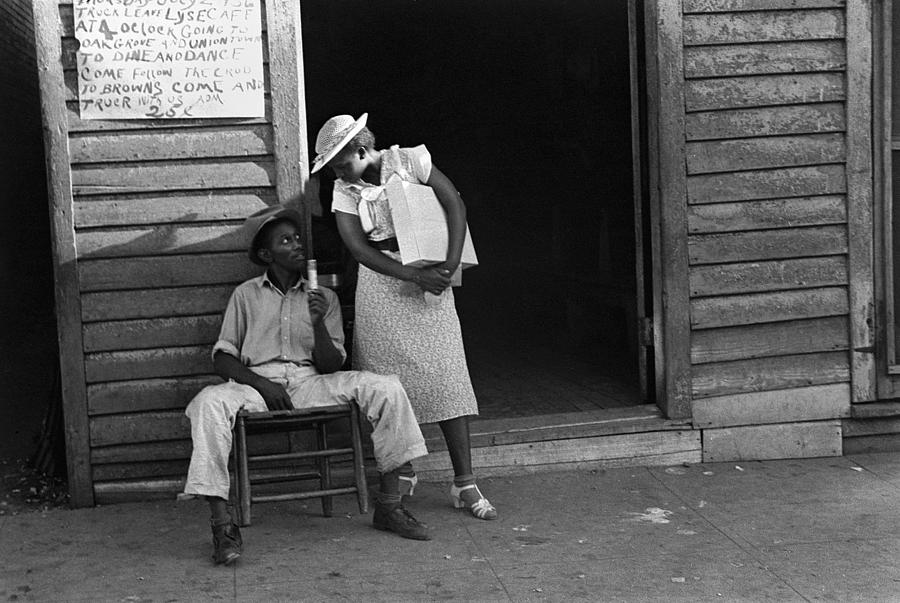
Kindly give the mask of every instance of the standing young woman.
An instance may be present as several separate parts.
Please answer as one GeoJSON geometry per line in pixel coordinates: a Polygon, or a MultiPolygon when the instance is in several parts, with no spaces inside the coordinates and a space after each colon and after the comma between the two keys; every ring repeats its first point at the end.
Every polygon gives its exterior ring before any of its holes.
{"type": "MultiPolygon", "coordinates": [[[[431,163],[431,157],[425,146],[376,150],[374,134],[366,127],[367,113],[356,119],[346,114],[330,118],[318,132],[313,173],[327,165],[336,175],[332,204],[341,238],[360,265],[356,294],[353,353],[354,369],[399,376],[410,398],[419,424],[437,422],[445,438],[455,475],[449,494],[456,508],[466,508],[479,519],[497,519],[497,511],[477,488],[471,462],[469,416],[479,413],[468,370],[450,280],[458,268],[466,229],[465,206],[452,182],[431,163]],[[420,268],[402,265],[384,185],[394,173],[406,181],[431,186],[448,217],[449,242],[446,260],[441,264],[420,268]]],[[[414,491],[416,476],[411,470],[403,478],[411,495],[414,491]]]]}

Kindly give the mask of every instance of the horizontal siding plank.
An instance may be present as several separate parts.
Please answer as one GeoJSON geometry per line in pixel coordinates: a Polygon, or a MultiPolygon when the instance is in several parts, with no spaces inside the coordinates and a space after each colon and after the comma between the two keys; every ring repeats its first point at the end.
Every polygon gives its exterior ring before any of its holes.
{"type": "Polygon", "coordinates": [[[272,124],[272,106],[270,96],[264,98],[265,110],[264,117],[218,118],[172,119],[129,119],[107,120],[81,119],[78,102],[74,100],[66,101],[67,119],[70,133],[167,129],[232,126],[241,126],[261,124],[272,124]]]}
{"type": "Polygon", "coordinates": [[[833,196],[806,197],[698,205],[688,206],[688,233],[695,234],[786,228],[845,223],[847,218],[846,200],[844,196],[832,195],[833,196]]]}
{"type": "Polygon", "coordinates": [[[838,40],[824,41],[790,42],[763,44],[692,47],[686,48],[684,54],[685,75],[686,79],[789,73],[795,73],[843,70],[846,66],[846,50],[843,41],[838,40]]]}
{"type": "Polygon", "coordinates": [[[804,40],[833,39],[845,37],[845,21],[843,11],[838,9],[805,9],[807,10],[765,11],[724,14],[689,14],[684,16],[684,46],[804,40]]]}
{"type": "Polygon", "coordinates": [[[202,346],[172,347],[156,349],[93,353],[85,355],[85,379],[89,383],[172,377],[209,374],[212,369],[211,344],[202,346]]]}
{"type": "Polygon", "coordinates": [[[70,161],[74,164],[105,162],[117,162],[190,159],[222,157],[238,157],[267,155],[273,153],[273,135],[271,125],[252,125],[248,126],[207,128],[197,130],[156,130],[136,132],[95,133],[69,136],[70,161]]]}
{"type": "Polygon", "coordinates": [[[827,163],[838,163],[846,160],[846,148],[844,134],[840,133],[736,139],[720,141],[700,141],[687,143],[686,148],[687,173],[691,175],[708,173],[738,171],[769,168],[804,166],[827,163]]]}
{"type": "Polygon", "coordinates": [[[847,0],[683,0],[683,12],[687,14],[692,13],[734,12],[770,10],[785,10],[815,8],[837,8],[845,6],[847,0]]]}
{"type": "Polygon", "coordinates": [[[688,112],[780,105],[791,105],[840,101],[845,99],[844,76],[839,73],[801,74],[753,76],[689,80],[685,86],[685,104],[688,112]]]}
{"type": "Polygon", "coordinates": [[[877,435],[888,434],[900,434],[900,417],[884,417],[884,418],[860,420],[858,419],[850,419],[843,422],[842,427],[842,432],[845,437],[853,437],[877,435]]]}
{"type": "Polygon", "coordinates": [[[758,260],[836,255],[846,253],[848,248],[846,225],[830,226],[697,235],[690,236],[688,242],[689,261],[691,265],[737,262],[746,262],[758,260]]]}
{"type": "Polygon", "coordinates": [[[273,188],[266,188],[244,191],[210,191],[199,194],[187,194],[149,195],[107,198],[89,197],[76,200],[74,206],[76,228],[172,223],[182,223],[229,220],[241,220],[259,210],[277,203],[277,197],[273,188]]]}
{"type": "Polygon", "coordinates": [[[822,318],[702,330],[691,333],[691,360],[694,365],[708,363],[807,353],[846,350],[849,346],[849,329],[847,316],[822,318]]]}
{"type": "Polygon", "coordinates": [[[98,464],[92,465],[92,479],[96,482],[131,479],[168,477],[175,478],[185,478],[189,464],[189,459],[145,462],[123,463],[98,464]]]}
{"type": "Polygon", "coordinates": [[[843,439],[843,454],[848,455],[877,453],[890,452],[900,452],[900,434],[881,434],[879,435],[848,437],[843,439]]]}
{"type": "Polygon", "coordinates": [[[81,292],[100,291],[222,284],[237,284],[259,274],[261,269],[250,262],[245,253],[206,254],[204,255],[132,258],[80,261],[78,267],[81,292]]]}
{"type": "Polygon", "coordinates": [[[95,447],[91,449],[91,465],[97,465],[111,463],[126,463],[146,461],[156,461],[189,459],[192,452],[192,440],[188,439],[174,440],[173,439],[135,444],[125,444],[101,447],[95,447]]]}
{"type": "Polygon", "coordinates": [[[101,416],[95,416],[90,419],[90,435],[91,447],[146,442],[169,439],[182,439],[190,436],[190,423],[183,411],[172,411],[170,412],[150,412],[135,414],[128,414],[101,416]]]}
{"type": "Polygon", "coordinates": [[[203,160],[133,164],[84,164],[75,166],[71,169],[73,193],[79,195],[206,189],[258,187],[274,186],[276,181],[274,160],[269,158],[243,160],[225,159],[219,161],[203,160]]]}
{"type": "Polygon", "coordinates": [[[86,293],[81,296],[82,320],[88,322],[142,318],[150,318],[219,313],[223,311],[234,288],[232,284],[218,286],[166,288],[126,291],[100,292],[86,293]]]}
{"type": "MultiPolygon", "coordinates": [[[[171,409],[184,409],[190,400],[205,386],[220,383],[223,379],[213,375],[191,377],[137,380],[89,385],[87,389],[89,414],[96,415],[171,409]]],[[[176,439],[175,434],[167,438],[160,439],[176,439]]]]}
{"type": "Polygon", "coordinates": [[[712,174],[689,176],[687,180],[688,204],[714,203],[750,200],[842,194],[847,191],[845,165],[825,165],[821,166],[786,168],[770,170],[759,170],[735,173],[712,174]]]}
{"type": "Polygon", "coordinates": [[[733,426],[813,421],[846,417],[850,412],[850,389],[847,383],[835,384],[703,398],[694,401],[692,419],[695,426],[702,429],[733,426]]]}
{"type": "Polygon", "coordinates": [[[245,250],[248,246],[246,233],[240,224],[197,225],[189,224],[166,224],[115,230],[100,230],[80,231],[76,233],[76,244],[80,258],[86,259],[220,252],[245,250]]]}
{"type": "Polygon", "coordinates": [[[190,346],[216,343],[222,319],[220,314],[212,315],[129,320],[91,323],[83,326],[84,351],[91,352],[144,349],[174,346],[190,346]]]}
{"type": "Polygon", "coordinates": [[[703,462],[715,462],[827,457],[841,456],[842,452],[840,420],[805,422],[770,425],[747,426],[704,430],[703,462]]]}
{"type": "Polygon", "coordinates": [[[713,296],[823,287],[848,284],[847,257],[836,256],[821,258],[809,258],[788,260],[697,266],[690,269],[690,291],[692,296],[713,296]]]}
{"type": "Polygon", "coordinates": [[[782,356],[697,365],[692,368],[692,390],[695,398],[754,392],[848,382],[850,377],[849,355],[846,351],[789,356],[782,356]]]}
{"type": "Polygon", "coordinates": [[[691,301],[691,322],[693,330],[703,329],[822,317],[845,315],[849,310],[848,291],[843,287],[826,287],[824,288],[794,291],[787,291],[695,299],[691,301]]]}
{"type": "Polygon", "coordinates": [[[822,103],[818,104],[791,105],[718,111],[707,111],[687,114],[685,120],[687,141],[739,138],[751,136],[766,136],[793,135],[844,131],[846,127],[845,111],[842,103],[822,103]]]}

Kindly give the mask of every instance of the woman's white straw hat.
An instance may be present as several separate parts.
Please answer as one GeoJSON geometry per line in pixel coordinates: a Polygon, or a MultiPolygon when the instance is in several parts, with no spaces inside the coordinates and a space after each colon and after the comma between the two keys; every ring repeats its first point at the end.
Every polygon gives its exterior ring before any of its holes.
{"type": "Polygon", "coordinates": [[[363,113],[358,120],[349,115],[340,115],[330,118],[320,129],[316,139],[315,150],[317,154],[312,166],[311,173],[317,172],[336,156],[351,139],[365,127],[368,113],[363,113]]]}

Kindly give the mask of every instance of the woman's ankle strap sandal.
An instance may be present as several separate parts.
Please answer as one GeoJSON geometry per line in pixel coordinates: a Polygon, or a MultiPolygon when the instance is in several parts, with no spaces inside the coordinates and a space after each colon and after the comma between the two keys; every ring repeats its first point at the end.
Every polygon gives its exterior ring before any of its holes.
{"type": "Polygon", "coordinates": [[[450,496],[455,508],[468,508],[474,517],[485,520],[492,520],[498,518],[498,513],[491,503],[486,499],[475,484],[470,484],[465,486],[459,487],[452,485],[450,491],[450,496]],[[462,496],[465,491],[465,497],[462,496]]]}

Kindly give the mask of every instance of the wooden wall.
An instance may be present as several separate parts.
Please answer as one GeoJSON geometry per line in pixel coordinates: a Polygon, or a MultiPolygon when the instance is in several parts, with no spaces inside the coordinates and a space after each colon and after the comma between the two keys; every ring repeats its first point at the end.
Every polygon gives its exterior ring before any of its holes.
{"type": "Polygon", "coordinates": [[[840,427],[833,419],[848,416],[851,401],[873,400],[871,325],[865,321],[872,313],[871,218],[871,156],[868,150],[868,95],[870,27],[867,1],[815,0],[683,0],[684,152],[688,279],[692,413],[695,426],[705,428],[704,453],[706,459],[769,458],[773,447],[784,457],[840,453],[840,427]]]}
{"type": "Polygon", "coordinates": [[[221,313],[234,286],[259,272],[246,258],[245,243],[237,234],[244,217],[264,206],[279,202],[300,203],[306,178],[305,121],[299,74],[299,9],[292,2],[271,0],[263,7],[263,35],[266,88],[266,116],[254,119],[81,120],[78,107],[72,0],[62,0],[58,6],[39,2],[35,9],[44,61],[42,79],[45,122],[58,171],[53,179],[58,300],[65,302],[59,309],[64,383],[70,384],[65,396],[70,456],[70,489],[77,505],[175,490],[184,477],[191,448],[189,423],[182,413],[186,404],[203,385],[219,381],[212,371],[210,351],[218,333],[221,313]],[[278,92],[272,95],[272,80],[280,81],[278,92]]]}

